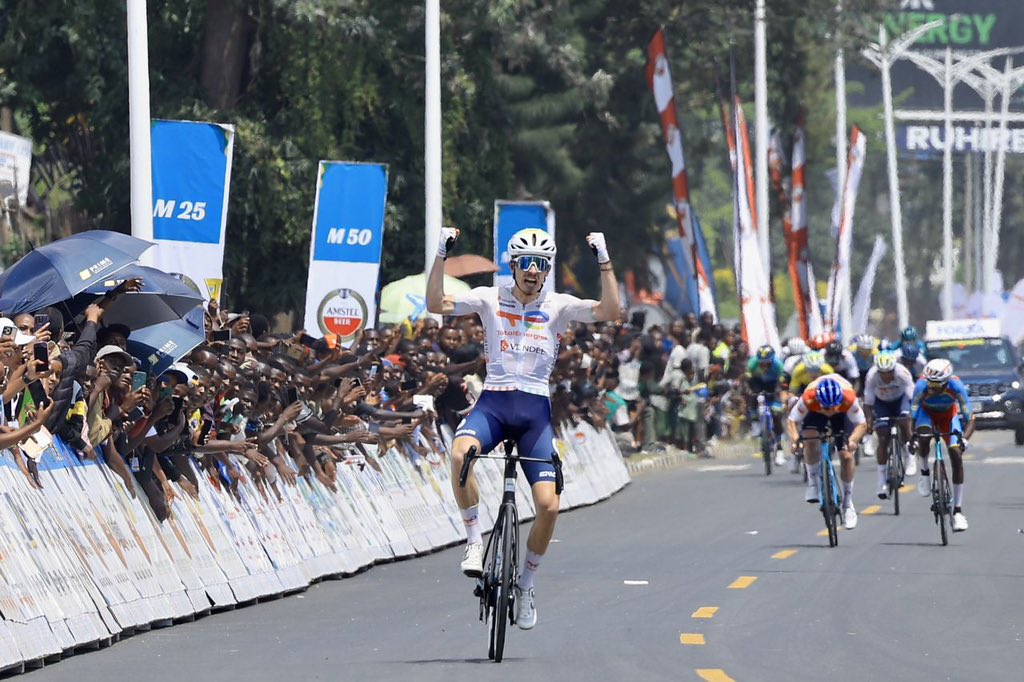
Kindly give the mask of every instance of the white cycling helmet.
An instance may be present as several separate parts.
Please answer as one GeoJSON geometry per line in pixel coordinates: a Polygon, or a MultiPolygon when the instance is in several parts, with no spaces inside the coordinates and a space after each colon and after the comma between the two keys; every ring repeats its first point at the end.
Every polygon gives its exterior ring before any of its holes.
{"type": "Polygon", "coordinates": [[[884,351],[876,355],[874,363],[879,372],[889,372],[894,371],[897,363],[897,359],[895,353],[888,351],[884,351]]]}
{"type": "Polygon", "coordinates": [[[793,337],[788,341],[787,350],[790,356],[801,355],[807,351],[807,344],[801,337],[793,337]]]}
{"type": "Polygon", "coordinates": [[[924,370],[924,376],[927,381],[932,382],[944,383],[948,381],[953,373],[953,368],[952,364],[949,360],[941,358],[936,358],[928,362],[924,370]]]}
{"type": "Polygon", "coordinates": [[[520,256],[530,255],[553,259],[556,254],[556,246],[554,241],[548,233],[543,230],[535,228],[527,228],[514,233],[508,244],[507,249],[510,258],[514,259],[520,256]]]}

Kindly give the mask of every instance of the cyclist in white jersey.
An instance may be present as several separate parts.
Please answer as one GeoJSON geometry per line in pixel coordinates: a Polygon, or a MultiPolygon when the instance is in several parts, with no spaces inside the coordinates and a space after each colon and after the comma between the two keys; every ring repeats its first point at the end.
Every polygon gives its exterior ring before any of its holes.
{"type": "MultiPolygon", "coordinates": [[[[915,383],[914,377],[907,368],[898,362],[895,354],[889,351],[884,351],[875,356],[874,365],[867,373],[864,391],[864,406],[869,427],[873,429],[875,418],[884,418],[898,421],[899,428],[906,442],[912,442],[912,431],[910,418],[910,409],[915,383]]],[[[878,445],[876,456],[879,486],[877,495],[881,499],[887,499],[890,492],[888,485],[888,467],[891,437],[891,426],[877,429],[878,445]]],[[[915,463],[915,458],[911,455],[905,458],[905,467],[915,463]]],[[[908,470],[906,475],[913,475],[916,471],[916,466],[912,470],[908,470]]]]}
{"type": "Polygon", "coordinates": [[[525,477],[531,486],[536,515],[527,543],[527,551],[516,589],[517,624],[523,629],[531,629],[537,623],[533,579],[552,536],[559,509],[551,418],[549,378],[556,359],[561,335],[573,321],[590,322],[616,320],[620,314],[618,289],[603,233],[590,233],[586,240],[597,257],[601,274],[601,301],[583,300],[571,295],[543,290],[556,251],[553,239],[542,229],[519,230],[507,244],[514,284],[506,286],[476,288],[466,293],[446,296],[443,287],[444,260],[460,231],[443,227],[437,256],[430,273],[427,286],[427,308],[431,313],[449,315],[478,314],[484,327],[487,374],[483,390],[473,409],[457,429],[452,448],[452,476],[454,496],[462,514],[467,534],[467,545],[461,567],[466,576],[479,577],[483,569],[483,546],[478,516],[479,491],[472,470],[463,488],[457,482],[467,451],[472,447],[486,454],[505,439],[514,439],[521,456],[549,460],[545,463],[521,462],[525,477]]]}

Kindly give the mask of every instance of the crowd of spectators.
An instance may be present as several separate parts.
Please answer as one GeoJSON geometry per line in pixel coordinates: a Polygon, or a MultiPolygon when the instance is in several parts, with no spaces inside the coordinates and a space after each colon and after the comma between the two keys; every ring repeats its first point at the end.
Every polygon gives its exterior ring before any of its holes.
{"type": "MultiPolygon", "coordinates": [[[[127,352],[131,330],[120,325],[103,326],[104,309],[115,297],[134,293],[140,283],[130,280],[73,319],[65,320],[58,307],[0,319],[5,424],[0,429],[0,447],[11,449],[21,471],[37,486],[36,462],[53,437],[59,437],[83,458],[102,460],[133,495],[136,481],[160,520],[167,518],[176,489],[197,497],[200,476],[231,491],[243,475],[254,481],[263,496],[276,495],[300,477],[314,477],[333,489],[338,466],[378,467],[375,454],[397,450],[417,464],[441,464],[446,442],[482,389],[485,370],[483,328],[475,316],[454,318],[442,324],[431,318],[363,331],[347,348],[330,334],[273,333],[265,316],[227,312],[210,303],[206,314],[207,340],[157,377],[139,369],[146,363],[127,352]]],[[[675,447],[697,454],[708,454],[707,441],[728,433],[729,395],[744,370],[747,350],[735,331],[690,315],[664,328],[611,323],[575,326],[565,334],[552,376],[552,409],[557,428],[582,422],[615,431],[626,454],[675,447]]]]}

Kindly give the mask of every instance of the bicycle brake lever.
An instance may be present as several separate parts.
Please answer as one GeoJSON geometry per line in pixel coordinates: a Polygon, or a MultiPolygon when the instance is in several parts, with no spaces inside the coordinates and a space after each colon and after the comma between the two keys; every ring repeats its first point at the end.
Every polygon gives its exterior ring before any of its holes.
{"type": "Polygon", "coordinates": [[[472,461],[477,455],[477,450],[476,446],[471,446],[467,452],[460,472],[459,483],[460,487],[465,487],[469,471],[472,461]]]}

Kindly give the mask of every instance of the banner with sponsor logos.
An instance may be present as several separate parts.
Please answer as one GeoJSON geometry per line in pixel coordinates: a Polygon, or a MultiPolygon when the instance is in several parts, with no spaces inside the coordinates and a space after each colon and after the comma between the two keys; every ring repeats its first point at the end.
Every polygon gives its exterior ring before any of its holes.
{"type": "MultiPolygon", "coordinates": [[[[518,201],[496,200],[494,211],[494,247],[495,261],[499,268],[494,277],[495,286],[504,286],[513,283],[507,246],[510,239],[519,229],[534,228],[545,230],[553,239],[555,235],[555,213],[547,201],[518,201]]],[[[545,283],[545,290],[554,291],[555,277],[549,276],[545,283]]],[[[557,266],[553,262],[552,270],[557,266]]]]}
{"type": "Polygon", "coordinates": [[[346,347],[364,327],[373,326],[376,318],[376,295],[382,250],[384,216],[388,181],[387,166],[382,164],[329,161],[320,161],[318,169],[305,312],[304,328],[313,335],[335,334],[346,347]]]}
{"type": "Polygon", "coordinates": [[[0,131],[0,200],[4,199],[9,196],[17,195],[19,204],[24,206],[27,201],[32,157],[32,141],[27,138],[5,132],[0,131]]]}
{"type": "Polygon", "coordinates": [[[153,235],[156,246],[144,255],[144,262],[166,272],[180,273],[193,282],[205,298],[219,301],[223,277],[224,244],[230,184],[230,176],[235,133],[232,125],[199,122],[154,120],[152,129],[153,235]]]}

